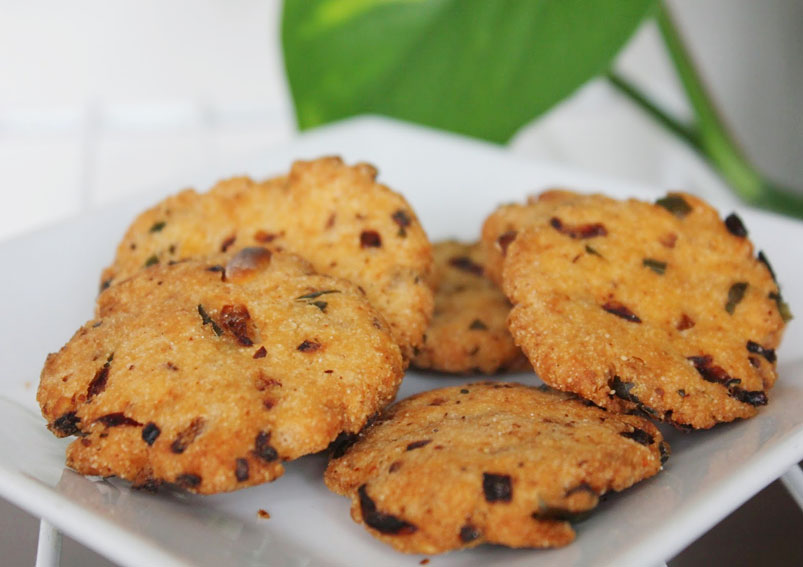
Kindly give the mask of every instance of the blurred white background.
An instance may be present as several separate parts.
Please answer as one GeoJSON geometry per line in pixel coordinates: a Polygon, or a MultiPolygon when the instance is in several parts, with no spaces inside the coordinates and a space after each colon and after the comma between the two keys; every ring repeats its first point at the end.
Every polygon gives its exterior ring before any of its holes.
{"type": "MultiPolygon", "coordinates": [[[[8,238],[70,215],[153,187],[181,188],[182,179],[201,169],[222,176],[238,173],[231,167],[289,141],[296,133],[289,94],[283,74],[279,41],[280,2],[269,0],[143,0],[134,3],[109,0],[0,0],[0,239],[8,238]]],[[[670,5],[709,86],[738,139],[757,164],[774,178],[803,191],[803,1],[789,0],[670,0],[670,5]]],[[[688,149],[664,133],[604,83],[597,80],[546,117],[522,131],[510,145],[520,155],[563,162],[645,182],[687,188],[724,202],[729,200],[717,178],[688,149]]],[[[653,25],[644,26],[617,60],[617,68],[681,116],[688,110],[653,25]]],[[[31,526],[5,504],[0,510],[0,525],[31,526]]]]}
{"type": "MultiPolygon", "coordinates": [[[[183,172],[204,168],[228,175],[227,165],[245,155],[254,156],[288,140],[295,132],[290,99],[283,74],[278,32],[280,2],[273,0],[141,0],[137,2],[75,0],[71,2],[0,0],[0,239],[142,189],[180,180],[183,172]]],[[[803,114],[800,109],[803,93],[803,2],[789,0],[671,0],[670,4],[713,92],[736,135],[759,166],[779,180],[803,189],[803,114]]],[[[699,167],[681,168],[689,153],[603,84],[593,84],[515,139],[512,147],[523,155],[562,161],[648,182],[683,186],[704,192],[711,179],[699,167]]],[[[618,59],[618,68],[672,108],[683,112],[685,104],[653,26],[645,26],[618,59]]]]}

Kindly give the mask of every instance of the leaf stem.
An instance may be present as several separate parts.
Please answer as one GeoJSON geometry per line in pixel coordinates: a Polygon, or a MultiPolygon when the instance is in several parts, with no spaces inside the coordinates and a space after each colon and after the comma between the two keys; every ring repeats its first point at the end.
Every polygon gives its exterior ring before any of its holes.
{"type": "Polygon", "coordinates": [[[760,179],[757,173],[747,162],[746,158],[731,136],[707,92],[669,12],[665,4],[661,2],[656,13],[658,26],[677,73],[696,116],[700,145],[707,155],[722,172],[726,178],[734,177],[739,180],[735,189],[744,199],[751,200],[760,195],[760,179]]]}
{"type": "Polygon", "coordinates": [[[671,115],[651,100],[639,89],[629,81],[614,71],[610,70],[607,75],[609,82],[624,95],[639,106],[656,120],[696,149],[701,150],[697,133],[693,127],[683,123],[679,120],[671,115]]]}
{"type": "MultiPolygon", "coordinates": [[[[667,49],[696,118],[695,133],[696,147],[720,174],[737,195],[750,204],[803,218],[803,195],[774,184],[765,179],[749,161],[730,133],[712,101],[665,4],[661,1],[656,12],[657,23],[667,49]]],[[[634,97],[629,96],[655,117],[656,113],[634,97]]]]}

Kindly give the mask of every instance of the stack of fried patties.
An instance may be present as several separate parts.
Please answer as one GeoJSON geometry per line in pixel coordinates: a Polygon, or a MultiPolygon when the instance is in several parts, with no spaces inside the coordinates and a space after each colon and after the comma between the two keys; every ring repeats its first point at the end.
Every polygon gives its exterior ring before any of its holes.
{"type": "Polygon", "coordinates": [[[657,473],[670,452],[652,418],[688,431],[755,415],[776,378],[775,355],[789,313],[765,254],[755,255],[744,225],[735,214],[722,221],[714,209],[692,195],[672,194],[653,203],[550,190],[522,205],[503,205],[487,218],[479,245],[436,244],[436,303],[434,321],[413,363],[444,372],[491,371],[515,364],[518,344],[549,390],[501,382],[478,383],[425,392],[396,404],[363,431],[353,444],[335,453],[324,478],[331,489],[352,498],[352,516],[377,537],[404,552],[436,553],[490,542],[515,547],[546,547],[566,544],[575,538],[571,523],[595,506],[603,493],[621,490],[657,473]],[[494,333],[484,341],[476,342],[471,333],[494,333]]]}
{"type": "Polygon", "coordinates": [[[269,481],[283,474],[282,462],[325,449],[341,432],[354,433],[395,397],[411,352],[420,343],[431,316],[433,296],[429,281],[432,262],[431,246],[411,207],[403,197],[375,181],[377,171],[368,165],[345,166],[339,158],[294,163],[289,175],[259,183],[243,177],[224,181],[203,195],[189,189],[169,198],[139,216],[125,234],[112,265],[104,271],[95,314],[58,353],[48,356],[37,397],[52,432],[59,436],[78,436],[67,450],[67,465],[84,474],[123,477],[138,486],[177,485],[193,492],[216,493],[269,481]]]}
{"type": "Polygon", "coordinates": [[[259,183],[243,178],[222,182],[206,194],[184,191],[138,216],[119,245],[114,263],[104,271],[95,314],[58,353],[48,356],[37,396],[50,429],[59,436],[77,435],[67,450],[67,465],[84,474],[123,477],[138,486],[174,485],[204,494],[233,490],[275,479],[283,473],[282,462],[333,447],[324,481],[331,490],[352,498],[351,515],[377,537],[404,552],[435,553],[489,543],[518,547],[564,546],[576,536],[571,522],[596,506],[602,494],[626,488],[659,472],[670,450],[650,417],[690,429],[754,415],[775,380],[775,353],[788,312],[764,254],[755,257],[744,226],[733,214],[723,223],[713,209],[691,195],[672,195],[653,204],[552,190],[522,205],[502,206],[487,219],[480,243],[439,242],[433,249],[405,198],[375,182],[376,170],[365,164],[348,167],[335,157],[294,164],[289,175],[259,183]],[[408,362],[444,381],[452,374],[490,374],[533,367],[548,387],[537,388],[499,380],[446,386],[392,404],[408,362]]]}

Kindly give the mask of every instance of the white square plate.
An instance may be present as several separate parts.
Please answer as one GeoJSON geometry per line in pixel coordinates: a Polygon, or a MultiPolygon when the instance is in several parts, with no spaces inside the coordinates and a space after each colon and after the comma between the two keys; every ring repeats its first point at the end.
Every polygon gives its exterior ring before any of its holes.
{"type": "MultiPolygon", "coordinates": [[[[133,201],[96,211],[0,245],[4,302],[0,341],[3,369],[0,379],[0,494],[120,564],[175,566],[417,565],[423,557],[401,555],[375,540],[349,518],[349,501],[327,491],[321,479],[326,460],[318,454],[290,464],[284,477],[273,483],[228,494],[205,497],[168,492],[155,495],[130,490],[124,482],[84,478],[63,467],[66,440],[58,440],[47,431],[34,399],[38,376],[47,352],[56,351],[91,314],[100,270],[111,260],[116,243],[137,211],[181,187],[173,184],[133,201]],[[272,520],[258,519],[259,508],[269,510],[272,520]]],[[[558,551],[514,550],[487,546],[432,558],[432,565],[647,565],[666,560],[803,457],[803,334],[793,321],[778,354],[780,379],[770,394],[770,402],[756,418],[691,434],[667,433],[674,452],[660,475],[606,501],[591,518],[577,525],[577,542],[558,551]]],[[[232,171],[187,179],[205,190],[215,178],[242,172],[261,177],[286,171],[293,159],[340,153],[349,163],[364,160],[378,165],[381,180],[406,195],[433,239],[452,237],[476,240],[483,218],[501,202],[518,201],[531,192],[556,185],[652,200],[664,192],[564,168],[517,160],[500,147],[378,118],[360,118],[308,133],[282,150],[232,171]]],[[[758,248],[768,252],[792,308],[803,306],[803,279],[796,242],[803,242],[803,224],[776,216],[745,209],[739,212],[758,248]]],[[[399,396],[472,379],[424,376],[409,372],[399,396]]],[[[514,380],[535,383],[534,375],[511,376],[514,380]]]]}

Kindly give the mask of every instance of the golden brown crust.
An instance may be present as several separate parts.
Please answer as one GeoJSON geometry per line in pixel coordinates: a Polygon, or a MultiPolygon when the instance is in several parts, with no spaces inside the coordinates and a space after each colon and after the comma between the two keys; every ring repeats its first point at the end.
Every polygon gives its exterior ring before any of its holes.
{"type": "Polygon", "coordinates": [[[352,519],[365,524],[371,534],[402,552],[431,554],[490,542],[515,547],[545,547],[565,545],[573,540],[575,533],[566,519],[595,508],[600,494],[624,489],[657,473],[669,451],[658,430],[644,418],[610,413],[562,394],[510,383],[489,382],[440,389],[422,393],[391,406],[378,421],[371,424],[342,456],[333,455],[324,477],[329,489],[352,498],[352,519]]]}
{"type": "Polygon", "coordinates": [[[640,409],[655,417],[682,426],[701,428],[754,415],[776,378],[774,350],[780,342],[784,324],[773,296],[779,289],[766,265],[754,257],[753,247],[737,217],[721,222],[716,211],[698,198],[685,194],[674,194],[656,204],[592,196],[553,208],[546,217],[522,230],[508,248],[503,271],[504,290],[515,306],[508,320],[512,334],[544,381],[559,389],[575,392],[599,405],[619,412],[640,409]]]}
{"type": "Polygon", "coordinates": [[[353,283],[314,273],[308,263],[297,256],[259,248],[243,250],[233,258],[223,255],[149,267],[103,292],[98,299],[97,318],[84,325],[59,353],[49,355],[42,373],[37,399],[51,430],[59,436],[80,435],[67,450],[67,464],[83,474],[120,476],[138,485],[174,483],[201,494],[228,491],[272,480],[284,472],[281,462],[324,449],[342,431],[358,432],[368,418],[393,399],[403,375],[402,357],[382,316],[371,307],[353,283]]]}
{"type": "Polygon", "coordinates": [[[528,198],[525,205],[514,203],[499,206],[492,214],[487,217],[483,225],[480,243],[485,260],[486,275],[501,288],[503,263],[507,248],[515,238],[518,232],[531,225],[535,225],[549,218],[550,211],[561,204],[583,200],[592,197],[560,189],[552,189],[528,198]]]}
{"type": "Polygon", "coordinates": [[[508,370],[523,370],[531,368],[529,363],[515,344],[507,328],[507,317],[511,307],[509,301],[497,286],[484,276],[484,255],[478,244],[465,244],[447,239],[434,245],[435,266],[433,276],[436,288],[433,318],[421,344],[417,349],[412,364],[419,368],[451,373],[479,373],[492,374],[508,370]]]}
{"type": "Polygon", "coordinates": [[[102,275],[104,287],[133,275],[147,265],[266,244],[304,255],[318,272],[351,280],[363,289],[369,300],[385,317],[406,357],[411,356],[413,346],[419,344],[428,324],[433,306],[433,293],[428,283],[432,262],[431,245],[412,208],[401,195],[376,182],[377,169],[363,163],[348,167],[337,157],[294,163],[288,176],[257,183],[247,178],[234,178],[220,183],[204,195],[189,190],[168,198],[142,214],[131,225],[119,246],[114,263],[102,275]]]}

